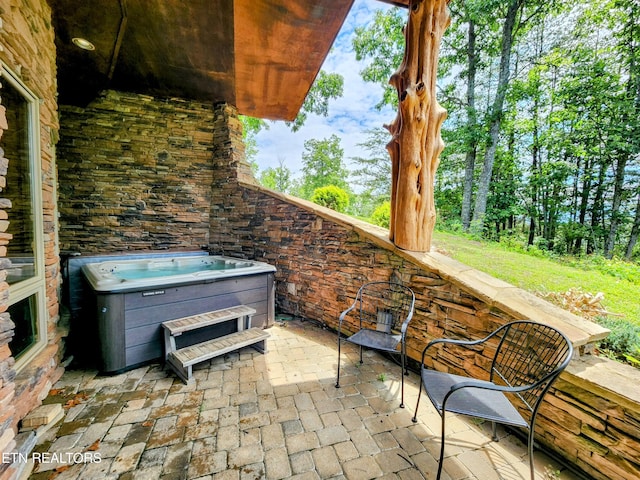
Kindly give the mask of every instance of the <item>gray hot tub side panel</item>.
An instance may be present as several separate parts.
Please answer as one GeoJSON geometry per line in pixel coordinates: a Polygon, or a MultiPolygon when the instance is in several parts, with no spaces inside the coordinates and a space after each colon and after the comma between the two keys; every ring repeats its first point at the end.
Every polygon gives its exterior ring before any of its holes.
{"type": "MultiPolygon", "coordinates": [[[[97,293],[98,322],[103,368],[107,372],[117,371],[163,357],[162,322],[182,317],[242,304],[253,307],[257,311],[252,320],[252,326],[260,328],[269,328],[274,322],[274,273],[268,273],[227,278],[206,283],[157,288],[136,292],[103,294],[97,293]]],[[[185,334],[178,338],[178,347],[195,343],[235,331],[236,327],[235,320],[223,324],[185,334]]]]}

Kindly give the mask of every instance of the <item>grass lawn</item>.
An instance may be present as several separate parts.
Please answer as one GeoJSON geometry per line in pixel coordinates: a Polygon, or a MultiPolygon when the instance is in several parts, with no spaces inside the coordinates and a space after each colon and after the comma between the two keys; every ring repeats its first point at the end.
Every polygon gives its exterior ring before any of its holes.
{"type": "Polygon", "coordinates": [[[561,259],[542,258],[512,251],[497,243],[480,242],[448,233],[434,232],[433,246],[439,251],[466,265],[487,273],[530,292],[542,295],[551,292],[563,293],[575,287],[586,293],[594,294],[601,292],[605,295],[601,304],[607,311],[621,316],[634,324],[640,325],[640,277],[634,281],[604,272],[598,268],[585,266],[577,267],[561,259]]]}

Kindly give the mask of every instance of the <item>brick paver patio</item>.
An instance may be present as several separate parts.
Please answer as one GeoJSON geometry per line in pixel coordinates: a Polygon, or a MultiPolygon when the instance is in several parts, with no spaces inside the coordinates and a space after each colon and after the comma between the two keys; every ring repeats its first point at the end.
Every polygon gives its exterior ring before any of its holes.
{"type": "MultiPolygon", "coordinates": [[[[417,394],[418,375],[412,372],[406,381],[406,409],[399,408],[399,366],[376,353],[367,351],[364,365],[358,364],[356,348],[344,348],[342,388],[334,388],[337,358],[336,335],[309,322],[287,321],[272,327],[266,356],[248,348],[194,368],[195,381],[187,386],[159,363],[114,376],[100,376],[94,371],[67,370],[44,403],[63,403],[65,417],[41,435],[32,457],[43,461],[35,464],[30,479],[120,479],[124,480],[233,479],[435,479],[439,446],[439,417],[427,400],[421,403],[418,424],[411,423],[417,394]]],[[[466,419],[450,417],[447,425],[448,439],[443,479],[514,480],[530,478],[525,446],[515,437],[503,432],[501,442],[490,442],[489,425],[478,425],[466,419]]],[[[537,478],[570,480],[579,478],[544,454],[536,453],[537,478]]]]}

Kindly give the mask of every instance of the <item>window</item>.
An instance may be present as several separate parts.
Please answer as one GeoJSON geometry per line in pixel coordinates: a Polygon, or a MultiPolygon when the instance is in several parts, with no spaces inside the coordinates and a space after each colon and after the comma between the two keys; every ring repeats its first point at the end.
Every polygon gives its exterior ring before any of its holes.
{"type": "Polygon", "coordinates": [[[10,347],[15,356],[27,351],[31,347],[36,344],[38,339],[37,304],[35,296],[30,296],[11,305],[8,310],[15,325],[14,336],[10,343],[10,347]]]}
{"type": "Polygon", "coordinates": [[[0,93],[2,106],[6,109],[7,128],[0,139],[0,145],[8,162],[5,188],[0,192],[0,196],[10,201],[7,232],[12,236],[7,247],[7,256],[10,262],[7,272],[7,281],[10,285],[8,310],[15,325],[14,335],[9,344],[18,370],[46,344],[46,301],[44,271],[43,221],[41,199],[41,173],[39,131],[39,101],[5,65],[0,65],[2,78],[0,93]]]}

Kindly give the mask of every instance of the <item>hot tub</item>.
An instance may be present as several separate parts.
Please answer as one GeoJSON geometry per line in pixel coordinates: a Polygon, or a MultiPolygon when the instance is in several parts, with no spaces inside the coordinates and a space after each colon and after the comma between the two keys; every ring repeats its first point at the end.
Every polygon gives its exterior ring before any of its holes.
{"type": "MultiPolygon", "coordinates": [[[[256,311],[251,325],[261,328],[270,327],[274,321],[274,279],[275,267],[265,263],[221,256],[194,255],[188,256],[139,258],[131,260],[122,258],[83,264],[82,270],[92,293],[98,341],[100,345],[100,369],[107,373],[120,372],[163,357],[162,322],[182,317],[242,304],[253,307],[256,311]]],[[[236,322],[230,321],[179,337],[178,348],[210,338],[221,336],[236,331],[236,322]]]]}

